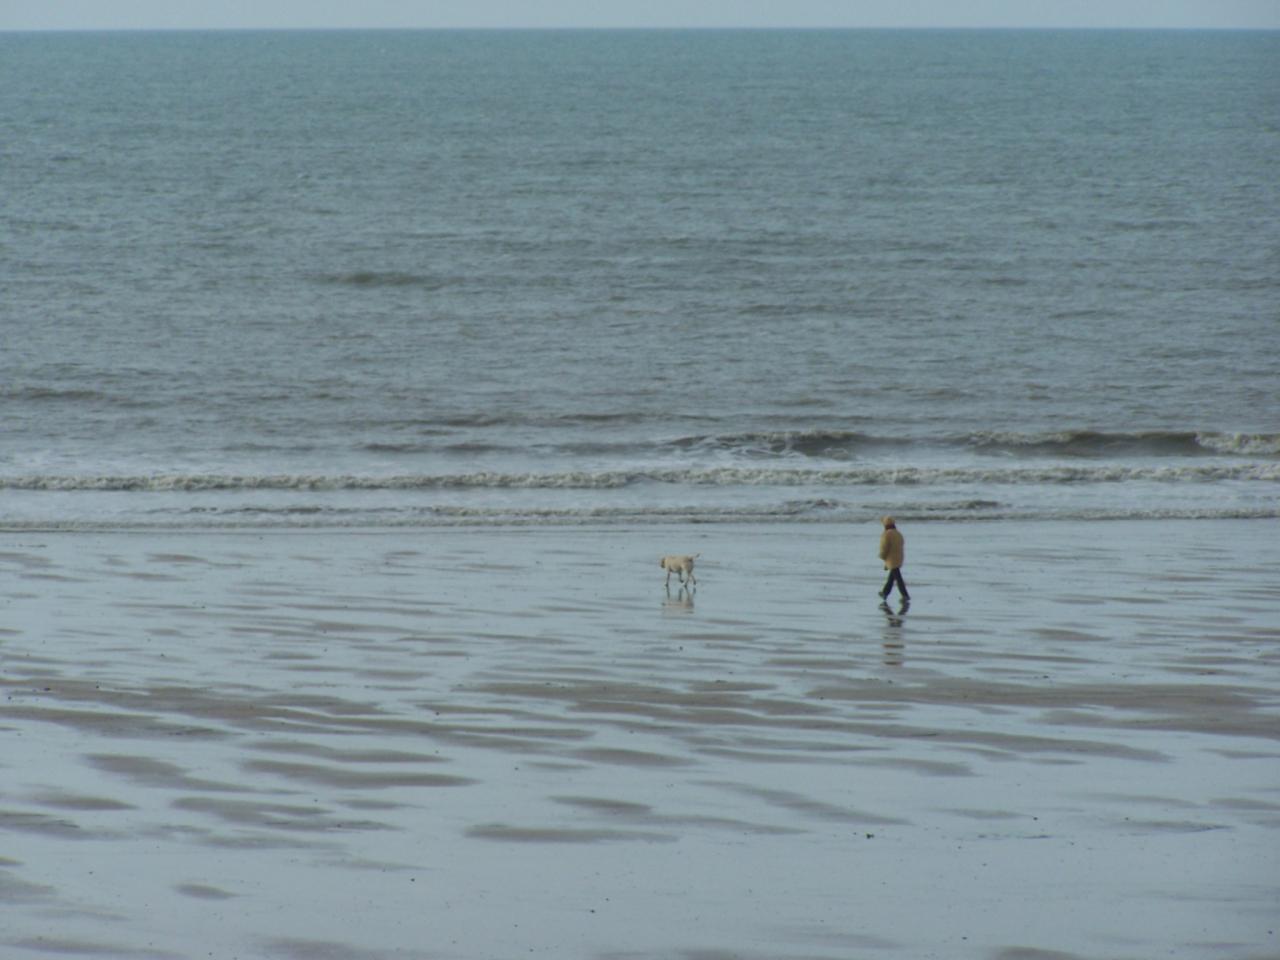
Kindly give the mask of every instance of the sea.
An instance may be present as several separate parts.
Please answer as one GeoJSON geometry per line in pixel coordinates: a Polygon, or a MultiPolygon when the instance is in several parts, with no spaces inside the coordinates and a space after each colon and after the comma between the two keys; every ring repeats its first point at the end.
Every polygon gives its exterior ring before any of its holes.
{"type": "Polygon", "coordinates": [[[0,33],[0,529],[87,530],[859,522],[890,513],[909,521],[1280,518],[1280,33],[1242,31],[578,31],[0,33]]]}

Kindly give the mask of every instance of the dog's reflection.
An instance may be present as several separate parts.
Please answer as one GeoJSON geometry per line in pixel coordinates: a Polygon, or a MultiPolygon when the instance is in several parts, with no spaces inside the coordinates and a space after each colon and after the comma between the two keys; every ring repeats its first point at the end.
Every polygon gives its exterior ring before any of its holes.
{"type": "Polygon", "coordinates": [[[905,662],[905,641],[902,628],[910,607],[910,600],[902,600],[896,612],[886,602],[880,603],[880,610],[884,613],[886,621],[882,636],[883,661],[886,666],[901,667],[905,662]]]}
{"type": "Polygon", "coordinates": [[[694,612],[694,599],[695,589],[689,586],[681,586],[673,593],[669,586],[666,590],[666,596],[663,602],[663,613],[686,615],[694,612]]]}

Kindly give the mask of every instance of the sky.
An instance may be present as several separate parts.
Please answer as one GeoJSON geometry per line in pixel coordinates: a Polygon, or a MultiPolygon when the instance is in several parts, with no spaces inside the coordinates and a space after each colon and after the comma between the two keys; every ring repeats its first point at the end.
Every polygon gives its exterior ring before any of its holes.
{"type": "Polygon", "coordinates": [[[346,28],[504,28],[749,27],[935,27],[1214,28],[1280,29],[1280,0],[354,0],[63,0],[0,0],[0,30],[346,28]]]}

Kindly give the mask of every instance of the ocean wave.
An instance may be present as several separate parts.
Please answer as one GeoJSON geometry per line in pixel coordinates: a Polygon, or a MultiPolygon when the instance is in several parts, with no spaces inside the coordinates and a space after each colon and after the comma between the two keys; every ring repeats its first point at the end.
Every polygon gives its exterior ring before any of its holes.
{"type": "MultiPolygon", "coordinates": [[[[784,460],[800,463],[810,460],[853,462],[866,457],[910,456],[929,451],[961,451],[989,458],[1003,456],[1017,460],[1050,459],[1074,461],[1167,459],[1177,457],[1204,459],[1215,457],[1280,458],[1280,434],[1221,433],[1182,431],[1105,432],[1081,430],[1046,432],[976,432],[938,437],[899,437],[836,429],[812,429],[681,435],[670,439],[580,439],[545,444],[547,450],[574,456],[599,454],[641,457],[669,454],[723,455],[747,461],[784,460]]],[[[368,452],[395,455],[418,455],[426,453],[519,453],[523,448],[487,438],[443,440],[425,436],[420,428],[418,438],[401,441],[370,441],[361,448],[368,452]]],[[[636,414],[604,414],[588,417],[516,420],[509,416],[487,414],[445,419],[436,435],[453,437],[454,430],[512,426],[560,427],[593,424],[628,425],[636,420],[636,414]]]]}
{"type": "Polygon", "coordinates": [[[1219,433],[1198,431],[1154,431],[1112,432],[1080,430],[1039,433],[979,432],[969,434],[963,442],[985,452],[1033,453],[1076,457],[1127,456],[1195,456],[1209,454],[1253,456],[1280,456],[1280,434],[1219,433]]]}
{"type": "Polygon", "coordinates": [[[398,271],[376,270],[356,270],[344,273],[316,275],[315,279],[322,283],[359,288],[404,287],[420,287],[433,290],[442,288],[450,282],[444,278],[398,271]]]}
{"type": "Polygon", "coordinates": [[[1218,453],[1249,456],[1267,456],[1280,457],[1280,434],[1207,433],[1196,434],[1197,443],[1201,446],[1218,453]]]}
{"type": "Polygon", "coordinates": [[[667,442],[672,448],[687,450],[723,450],[732,452],[777,455],[797,454],[811,457],[841,455],[876,446],[897,445],[903,443],[902,439],[879,437],[855,431],[811,429],[805,430],[759,431],[717,435],[713,434],[683,436],[667,442]]]}
{"type": "Polygon", "coordinates": [[[61,388],[38,385],[12,386],[0,388],[0,400],[16,402],[54,402],[77,403],[97,403],[115,399],[99,390],[90,388],[65,387],[61,388]]]}
{"type": "Polygon", "coordinates": [[[647,469],[534,473],[475,472],[454,474],[420,474],[381,476],[297,474],[253,475],[215,474],[99,475],[36,475],[0,477],[0,489],[34,491],[181,492],[277,490],[282,491],[504,489],[611,490],[649,483],[694,486],[829,486],[977,484],[988,485],[1122,483],[1126,482],[1207,483],[1226,481],[1280,482],[1280,463],[1251,463],[1162,466],[1109,464],[1002,467],[859,467],[826,469],[741,467],[647,469]]]}
{"type": "Polygon", "coordinates": [[[446,428],[450,430],[497,427],[552,428],[607,425],[612,426],[646,423],[651,417],[641,412],[629,411],[582,411],[558,414],[531,412],[522,409],[491,412],[457,413],[430,420],[410,420],[402,419],[368,424],[372,426],[385,426],[423,430],[446,428]]]}
{"type": "MultiPolygon", "coordinates": [[[[230,509],[156,513],[146,517],[82,518],[0,518],[0,531],[53,531],[86,532],[149,530],[375,530],[486,527],[610,527],[668,525],[794,524],[833,523],[862,524],[877,520],[879,512],[863,506],[836,505],[816,500],[807,507],[797,501],[774,507],[710,507],[538,509],[467,507],[443,507],[415,510],[364,510],[321,507],[307,510],[243,507],[230,509]]],[[[1088,522],[1194,520],[1278,520],[1280,509],[1264,507],[1217,506],[1078,508],[1021,508],[979,501],[944,504],[903,504],[893,507],[896,518],[908,523],[1045,521],[1088,522]]]]}
{"type": "Polygon", "coordinates": [[[935,447],[969,449],[985,454],[1052,456],[1076,459],[1124,456],[1135,457],[1199,456],[1214,455],[1280,457],[1280,434],[1260,433],[1256,434],[1195,431],[1148,431],[1116,432],[1076,430],[1038,432],[980,431],[940,437],[906,437],[877,435],[859,431],[812,429],[681,436],[668,442],[669,447],[684,450],[720,450],[739,454],[844,458],[862,452],[935,447]]]}

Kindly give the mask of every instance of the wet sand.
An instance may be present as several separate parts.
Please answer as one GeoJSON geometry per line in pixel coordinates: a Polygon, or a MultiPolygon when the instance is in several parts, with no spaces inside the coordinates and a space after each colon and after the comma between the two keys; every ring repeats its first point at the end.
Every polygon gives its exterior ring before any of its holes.
{"type": "Polygon", "coordinates": [[[1280,525],[1270,521],[1153,523],[905,524],[912,606],[878,604],[877,524],[352,532],[0,533],[0,955],[5,957],[256,958],[295,960],[527,957],[718,960],[971,957],[1017,960],[1280,957],[1280,525]],[[659,554],[701,551],[696,594],[664,589],[659,554]]]}

